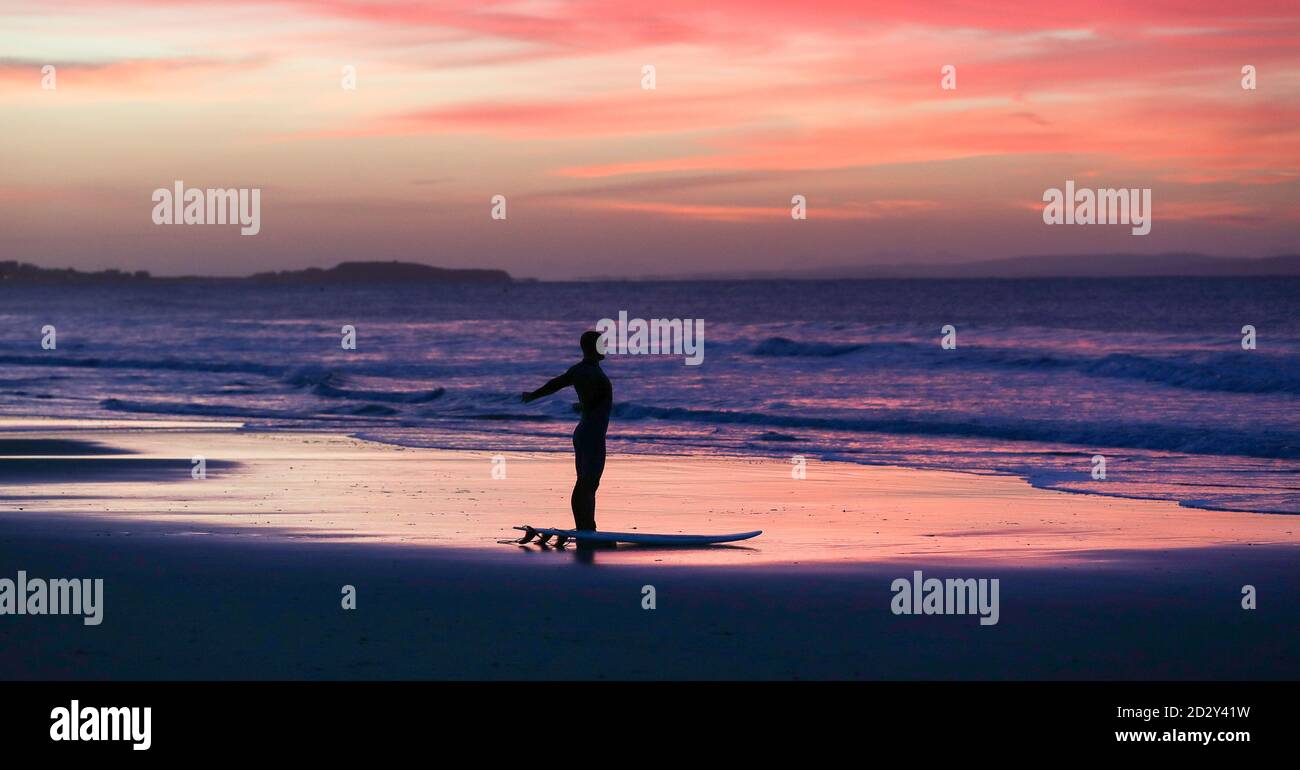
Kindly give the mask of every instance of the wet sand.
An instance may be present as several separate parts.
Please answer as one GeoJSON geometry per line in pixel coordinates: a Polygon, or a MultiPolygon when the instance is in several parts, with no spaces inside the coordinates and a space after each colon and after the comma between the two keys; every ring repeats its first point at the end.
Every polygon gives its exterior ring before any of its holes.
{"type": "Polygon", "coordinates": [[[86,628],[77,617],[0,617],[8,653],[0,658],[0,678],[607,678],[1068,678],[1297,678],[1299,542],[1294,517],[1185,509],[1172,504],[1044,491],[1013,478],[810,462],[806,479],[793,479],[784,460],[648,456],[613,456],[599,496],[602,529],[707,533],[763,529],[764,535],[742,545],[698,549],[560,550],[502,544],[515,524],[566,525],[572,458],[554,454],[506,454],[504,478],[493,478],[494,453],[405,449],[317,433],[255,433],[224,427],[69,424],[5,420],[0,429],[0,574],[105,578],[104,623],[86,628]],[[1001,580],[1000,621],[983,627],[975,616],[896,616],[890,612],[890,582],[916,569],[935,577],[987,577],[1001,580]],[[1240,608],[1244,584],[1257,587],[1259,609],[1240,608]],[[357,610],[339,607],[343,585],[357,587],[357,610]],[[645,585],[655,586],[657,609],[641,608],[645,585]],[[190,476],[196,454],[206,459],[207,479],[190,476]]]}

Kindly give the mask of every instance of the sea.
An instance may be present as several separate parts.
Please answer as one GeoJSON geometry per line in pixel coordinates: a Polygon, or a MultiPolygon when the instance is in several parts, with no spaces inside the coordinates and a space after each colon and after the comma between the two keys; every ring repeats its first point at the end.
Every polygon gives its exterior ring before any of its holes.
{"type": "Polygon", "coordinates": [[[0,415],[27,417],[234,420],[255,431],[331,431],[396,445],[466,449],[491,453],[571,450],[575,398],[570,390],[527,405],[519,398],[579,360],[579,335],[607,317],[703,321],[702,361],[691,367],[683,354],[611,355],[603,364],[615,387],[610,452],[749,456],[808,468],[829,461],[1019,476],[1040,487],[1076,493],[1175,501],[1188,507],[1280,514],[1300,514],[1300,278],[1129,278],[1119,279],[736,281],[307,286],[271,286],[233,280],[0,287],[0,415]],[[343,326],[355,328],[355,350],[343,349],[343,326]],[[54,349],[42,347],[46,326],[54,326],[54,349]],[[1254,328],[1254,349],[1243,349],[1246,326],[1254,328]]]}

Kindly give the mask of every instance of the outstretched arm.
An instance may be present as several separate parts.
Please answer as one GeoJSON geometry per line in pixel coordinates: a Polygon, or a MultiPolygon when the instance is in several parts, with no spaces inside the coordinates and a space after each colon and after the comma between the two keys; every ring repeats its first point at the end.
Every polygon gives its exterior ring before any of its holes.
{"type": "Polygon", "coordinates": [[[540,388],[531,392],[526,392],[522,394],[522,401],[526,403],[554,393],[568,386],[572,385],[572,379],[568,372],[552,379],[540,388]]]}

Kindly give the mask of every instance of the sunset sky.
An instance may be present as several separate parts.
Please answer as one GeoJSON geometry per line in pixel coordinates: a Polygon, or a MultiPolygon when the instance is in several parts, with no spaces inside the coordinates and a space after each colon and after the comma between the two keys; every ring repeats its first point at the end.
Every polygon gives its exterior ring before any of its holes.
{"type": "Polygon", "coordinates": [[[0,257],[59,267],[144,269],[163,274],[238,274],[364,259],[402,259],[455,267],[501,267],[517,275],[556,278],[786,269],[830,265],[948,261],[1034,254],[1195,251],[1232,257],[1300,252],[1300,6],[1295,0],[1233,3],[1112,0],[1084,3],[653,1],[292,2],[80,1],[49,3],[0,0],[0,257]],[[1042,193],[1069,180],[1092,187],[1150,187],[1154,208],[1151,235],[1132,236],[1128,227],[1043,225],[1042,193]],[[261,187],[261,233],[242,237],[234,226],[154,226],[150,193],[179,179],[194,187],[261,187]],[[490,219],[491,197],[508,198],[508,220],[490,219]],[[807,196],[808,220],[791,220],[790,199],[807,196]],[[940,89],[941,67],[956,66],[957,89],[940,89]],[[42,89],[42,66],[56,66],[57,89],[42,89]],[[1257,68],[1257,90],[1241,88],[1244,65],[1257,68]],[[656,67],[656,89],[642,89],[642,66],[656,67]],[[346,65],[357,68],[355,91],[340,86],[346,65]]]}

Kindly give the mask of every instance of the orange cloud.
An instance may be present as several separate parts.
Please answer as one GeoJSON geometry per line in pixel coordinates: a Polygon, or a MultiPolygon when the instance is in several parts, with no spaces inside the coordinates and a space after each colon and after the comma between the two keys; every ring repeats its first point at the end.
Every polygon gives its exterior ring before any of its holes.
{"type": "MultiPolygon", "coordinates": [[[[642,213],[675,218],[721,222],[778,222],[792,219],[790,207],[725,205],[660,202],[597,200],[582,201],[587,208],[642,213]]],[[[938,207],[938,202],[914,200],[880,200],[863,203],[834,204],[826,206],[810,205],[807,212],[808,220],[868,220],[915,215],[938,207]]]]}
{"type": "MultiPolygon", "coordinates": [[[[787,219],[790,194],[808,194],[811,220],[888,220],[875,230],[896,238],[879,248],[949,251],[952,228],[916,225],[913,215],[925,211],[927,222],[979,210],[983,241],[964,230],[962,248],[986,254],[1039,227],[1023,202],[1068,178],[1157,189],[1156,214],[1171,223],[1149,236],[1159,249],[1187,248],[1169,239],[1184,234],[1199,247],[1217,225],[1235,228],[1221,242],[1243,248],[1294,241],[1286,202],[1300,191],[1300,8],[1291,0],[1233,5],[1199,0],[1175,4],[1099,0],[1084,8],[1062,4],[879,1],[697,0],[487,0],[428,3],[411,0],[73,0],[0,15],[13,58],[0,60],[0,101],[24,151],[0,167],[5,190],[24,189],[39,180],[70,201],[93,183],[132,189],[160,179],[219,175],[310,199],[324,191],[363,210],[391,204],[383,224],[357,218],[358,237],[380,242],[397,228],[422,233],[424,211],[471,211],[498,191],[512,200],[511,232],[523,232],[530,212],[571,215],[551,251],[558,254],[595,248],[597,223],[616,221],[643,240],[667,228],[685,251],[695,236],[754,252],[784,248],[752,234],[747,224],[787,219]],[[57,98],[39,91],[40,67],[46,57],[60,69],[57,98]],[[358,89],[340,89],[339,68],[358,66],[358,89]],[[640,89],[640,67],[659,67],[658,89],[640,89]],[[957,66],[957,90],[940,89],[940,66],[957,66]],[[1258,89],[1240,88],[1244,64],[1258,67],[1258,89]]],[[[445,241],[492,254],[505,229],[480,231],[468,215],[447,225],[445,241]]],[[[861,246],[843,225],[837,240],[818,245],[845,254],[861,246]]],[[[93,222],[80,238],[97,244],[93,222]]]]}

